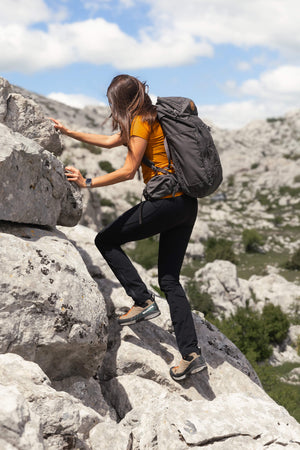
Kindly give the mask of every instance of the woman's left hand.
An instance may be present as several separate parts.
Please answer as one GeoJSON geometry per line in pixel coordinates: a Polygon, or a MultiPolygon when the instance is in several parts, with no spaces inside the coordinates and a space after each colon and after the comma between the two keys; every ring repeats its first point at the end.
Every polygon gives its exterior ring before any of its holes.
{"type": "Polygon", "coordinates": [[[76,183],[79,187],[83,188],[86,187],[86,181],[79,170],[74,167],[70,166],[66,166],[68,167],[65,167],[65,174],[68,180],[68,181],[72,181],[76,183]]]}

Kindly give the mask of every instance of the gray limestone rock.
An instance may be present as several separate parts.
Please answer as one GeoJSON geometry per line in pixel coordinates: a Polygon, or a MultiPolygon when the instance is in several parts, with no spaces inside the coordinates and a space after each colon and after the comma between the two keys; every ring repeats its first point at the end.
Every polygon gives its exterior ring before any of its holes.
{"type": "Polygon", "coordinates": [[[7,112],[7,101],[9,94],[11,90],[11,86],[9,82],[5,79],[1,77],[0,78],[0,123],[2,123],[3,122],[7,112]]]}
{"type": "Polygon", "coordinates": [[[230,450],[271,448],[273,443],[289,448],[299,448],[300,438],[300,427],[296,420],[290,417],[284,409],[268,399],[255,396],[250,397],[240,393],[232,393],[218,396],[210,402],[198,400],[191,402],[179,397],[164,398],[156,397],[129,412],[119,425],[132,430],[132,449],[139,449],[155,448],[162,449],[171,448],[177,449],[199,448],[215,449],[215,443],[221,443],[224,447],[216,447],[230,450]]]}
{"type": "Polygon", "coordinates": [[[82,203],[80,189],[73,183],[67,182],[62,163],[51,153],[45,150],[38,144],[32,140],[12,131],[4,125],[0,123],[0,172],[2,187],[0,194],[0,220],[52,226],[57,224],[72,226],[79,222],[82,211],[82,203]]]}
{"type": "Polygon", "coordinates": [[[237,277],[237,269],[235,265],[228,261],[222,260],[216,260],[211,263],[206,264],[203,268],[198,270],[195,275],[195,279],[198,285],[200,291],[208,293],[211,297],[218,313],[221,313],[227,316],[235,312],[238,306],[244,307],[247,300],[252,306],[250,290],[246,288],[245,283],[237,277]]]}
{"type": "Polygon", "coordinates": [[[78,252],[60,231],[8,224],[1,222],[0,227],[0,271],[1,275],[0,296],[1,309],[0,316],[0,353],[10,352],[17,353],[27,359],[37,362],[52,380],[76,375],[86,377],[92,376],[101,362],[106,349],[107,331],[107,318],[104,300],[96,284],[90,276],[78,252]]]}
{"type": "Polygon", "coordinates": [[[88,378],[78,377],[69,377],[59,381],[53,381],[52,386],[58,391],[64,391],[75,397],[80,400],[83,404],[93,409],[99,413],[102,417],[108,420],[112,420],[116,421],[117,417],[114,409],[110,408],[104,399],[102,394],[100,385],[98,381],[93,378],[88,378]]]}
{"type": "Polygon", "coordinates": [[[45,118],[43,110],[35,101],[20,94],[14,93],[13,88],[5,79],[0,78],[0,121],[6,125],[14,131],[18,132],[24,136],[29,138],[41,145],[42,147],[56,155],[60,155],[63,150],[60,136],[49,119],[45,118]]]}
{"type": "Polygon", "coordinates": [[[4,384],[1,375],[0,377],[0,396],[1,400],[0,411],[0,448],[3,450],[13,450],[17,449],[28,450],[42,450],[44,449],[40,422],[38,416],[36,416],[34,412],[30,410],[30,404],[18,389],[17,387],[11,384],[9,379],[9,385],[4,384]]]}
{"type": "Polygon", "coordinates": [[[15,393],[16,399],[7,405],[1,401],[0,410],[1,416],[7,412],[10,406],[10,417],[6,417],[6,422],[0,421],[7,434],[11,435],[22,444],[15,447],[23,450],[40,450],[45,449],[59,450],[65,448],[87,448],[84,443],[88,436],[89,432],[95,425],[103,420],[101,416],[91,408],[84,406],[79,400],[65,392],[58,392],[51,387],[49,379],[35,363],[27,361],[17,355],[8,353],[0,356],[0,392],[3,386],[10,396],[15,393]],[[17,426],[13,427],[14,422],[17,426]],[[26,429],[30,426],[31,430],[26,429]],[[36,443],[32,440],[35,438],[36,443]]]}

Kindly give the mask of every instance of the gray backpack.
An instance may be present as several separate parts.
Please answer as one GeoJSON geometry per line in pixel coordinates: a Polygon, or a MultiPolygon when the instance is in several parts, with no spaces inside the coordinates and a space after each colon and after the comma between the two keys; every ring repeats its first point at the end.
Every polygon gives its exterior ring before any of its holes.
{"type": "MultiPolygon", "coordinates": [[[[172,160],[180,190],[192,197],[204,197],[213,193],[220,185],[223,180],[221,162],[208,126],[199,118],[196,106],[192,100],[184,97],[158,97],[157,102],[157,115],[165,137],[165,147],[169,162],[169,169],[172,160]]],[[[157,168],[154,163],[144,156],[143,163],[157,171],[157,168]]]]}

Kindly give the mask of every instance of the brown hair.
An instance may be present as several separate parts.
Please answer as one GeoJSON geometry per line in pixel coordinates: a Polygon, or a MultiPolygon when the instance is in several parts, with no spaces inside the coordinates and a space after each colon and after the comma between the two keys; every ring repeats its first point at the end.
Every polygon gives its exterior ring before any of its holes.
{"type": "Polygon", "coordinates": [[[111,110],[111,114],[113,122],[113,130],[115,130],[119,127],[121,131],[121,135],[125,138],[125,142],[128,144],[130,136],[130,129],[132,121],[137,115],[141,115],[143,120],[152,125],[157,117],[156,108],[152,103],[150,97],[146,91],[148,88],[147,84],[130,75],[119,75],[114,77],[107,90],[107,95],[111,110]]]}

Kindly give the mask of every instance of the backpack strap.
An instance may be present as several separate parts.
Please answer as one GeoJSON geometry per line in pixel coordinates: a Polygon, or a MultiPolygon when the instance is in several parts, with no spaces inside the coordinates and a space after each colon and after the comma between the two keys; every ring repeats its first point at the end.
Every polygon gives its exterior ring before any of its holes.
{"type": "MultiPolygon", "coordinates": [[[[155,166],[154,162],[150,160],[144,155],[142,161],[144,164],[156,172],[156,175],[159,172],[161,172],[165,174],[169,174],[170,173],[169,171],[164,169],[165,168],[160,168],[156,166],[155,166]]],[[[170,168],[170,164],[169,164],[168,168],[170,168]]]]}
{"type": "MultiPolygon", "coordinates": [[[[157,173],[158,172],[162,172],[166,174],[170,173],[169,171],[159,167],[155,166],[154,162],[150,160],[144,155],[142,161],[142,162],[157,173]]],[[[167,142],[167,138],[165,136],[164,141],[164,145],[166,153],[168,160],[168,165],[167,169],[171,169],[172,163],[171,164],[171,159],[169,147],[167,142]]]]}

